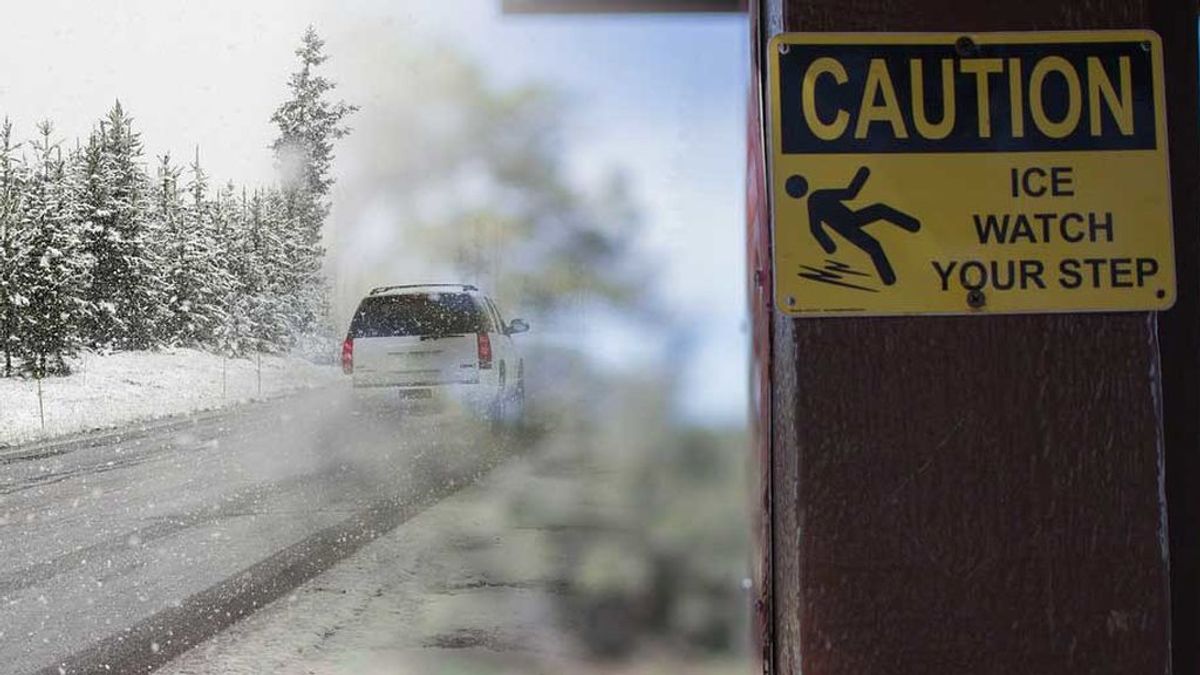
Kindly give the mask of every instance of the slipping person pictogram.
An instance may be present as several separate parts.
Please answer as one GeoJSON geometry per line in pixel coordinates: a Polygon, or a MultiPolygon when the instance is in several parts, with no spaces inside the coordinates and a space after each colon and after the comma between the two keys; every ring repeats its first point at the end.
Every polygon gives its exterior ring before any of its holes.
{"type": "MultiPolygon", "coordinates": [[[[816,190],[809,194],[807,207],[810,227],[813,235],[826,253],[833,254],[838,246],[824,228],[828,227],[869,255],[884,285],[893,285],[896,281],[896,275],[879,241],[864,231],[864,227],[877,221],[886,221],[909,232],[917,232],[920,228],[920,220],[880,202],[855,210],[850,208],[843,202],[855,200],[870,175],[870,169],[864,166],[859,168],[849,185],[845,188],[832,188],[816,190]]],[[[786,194],[795,199],[803,199],[808,192],[808,182],[802,175],[789,176],[785,184],[786,194]]]]}

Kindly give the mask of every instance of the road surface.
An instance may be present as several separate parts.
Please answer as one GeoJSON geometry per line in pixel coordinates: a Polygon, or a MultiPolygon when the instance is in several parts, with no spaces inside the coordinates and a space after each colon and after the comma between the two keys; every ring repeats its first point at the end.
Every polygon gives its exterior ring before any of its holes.
{"type": "Polygon", "coordinates": [[[208,416],[193,424],[102,437],[94,443],[0,459],[0,665],[6,673],[149,669],[263,605],[479,475],[503,455],[495,438],[460,424],[422,420],[405,421],[352,414],[345,390],[325,389],[219,416],[208,416]]]}

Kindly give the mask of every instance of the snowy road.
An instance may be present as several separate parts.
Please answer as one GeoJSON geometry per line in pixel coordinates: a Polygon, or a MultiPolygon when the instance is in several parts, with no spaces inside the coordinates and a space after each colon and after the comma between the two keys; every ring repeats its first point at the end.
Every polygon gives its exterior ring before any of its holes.
{"type": "Polygon", "coordinates": [[[326,389],[205,419],[184,429],[167,429],[33,459],[0,458],[0,663],[4,672],[87,671],[109,664],[124,672],[134,665],[151,665],[325,569],[367,541],[447,495],[503,456],[494,440],[454,425],[351,416],[344,391],[326,389]]]}

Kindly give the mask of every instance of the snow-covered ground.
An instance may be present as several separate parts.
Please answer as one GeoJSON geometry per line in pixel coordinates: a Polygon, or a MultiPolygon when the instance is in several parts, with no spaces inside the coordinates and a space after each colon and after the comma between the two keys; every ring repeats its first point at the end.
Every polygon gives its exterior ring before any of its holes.
{"type": "Polygon", "coordinates": [[[342,375],[336,366],[320,366],[297,357],[261,356],[261,386],[258,359],[230,359],[193,349],[169,349],[155,352],[125,352],[108,355],[84,354],[72,361],[72,375],[41,380],[42,402],[39,408],[38,382],[32,379],[0,378],[0,447],[76,432],[120,426],[162,417],[229,406],[253,400],[281,395],[293,390],[340,383],[342,375]]]}
{"type": "Polygon", "coordinates": [[[480,482],[441,502],[249,617],[156,671],[164,675],[246,675],[264,673],[319,675],[420,675],[440,673],[470,675],[747,675],[754,670],[746,657],[734,655],[704,658],[665,650],[635,652],[630,658],[610,662],[590,660],[567,626],[581,618],[564,614],[555,596],[562,592],[562,552],[550,542],[553,531],[580,526],[578,509],[556,507],[571,503],[585,474],[565,476],[541,462],[518,459],[499,468],[480,482]],[[522,516],[513,516],[514,500],[534,495],[549,508],[522,516]]]}

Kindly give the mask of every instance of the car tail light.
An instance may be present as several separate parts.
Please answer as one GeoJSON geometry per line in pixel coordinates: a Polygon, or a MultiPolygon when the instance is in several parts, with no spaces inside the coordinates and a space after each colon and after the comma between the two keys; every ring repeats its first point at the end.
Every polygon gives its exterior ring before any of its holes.
{"type": "Polygon", "coordinates": [[[477,334],[478,353],[479,369],[490,369],[492,366],[493,355],[489,334],[481,332],[477,334]]]}
{"type": "Polygon", "coordinates": [[[345,374],[353,374],[353,338],[349,336],[343,341],[341,356],[342,369],[345,374]]]}

